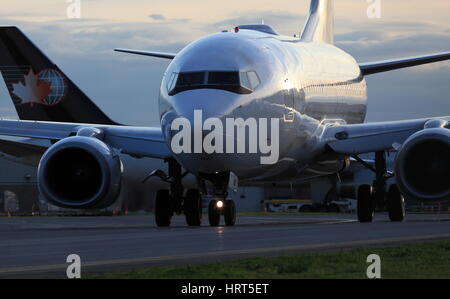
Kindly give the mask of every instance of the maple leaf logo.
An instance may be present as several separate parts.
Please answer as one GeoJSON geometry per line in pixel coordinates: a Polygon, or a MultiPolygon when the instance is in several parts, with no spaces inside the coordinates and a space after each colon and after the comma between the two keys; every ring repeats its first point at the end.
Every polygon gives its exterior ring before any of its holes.
{"type": "Polygon", "coordinates": [[[30,67],[28,74],[24,76],[24,82],[20,82],[16,84],[12,84],[13,89],[12,92],[13,93],[22,100],[21,104],[29,103],[32,105],[35,103],[39,104],[43,104],[43,100],[52,92],[51,87],[51,82],[46,82],[40,80],[38,75],[33,72],[30,67]]]}

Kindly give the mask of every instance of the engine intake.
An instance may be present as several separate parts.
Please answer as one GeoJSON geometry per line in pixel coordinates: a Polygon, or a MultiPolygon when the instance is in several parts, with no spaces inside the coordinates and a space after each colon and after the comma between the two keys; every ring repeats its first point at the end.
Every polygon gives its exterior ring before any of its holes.
{"type": "Polygon", "coordinates": [[[397,156],[395,164],[395,169],[398,186],[404,195],[409,199],[420,201],[441,201],[450,200],[450,130],[442,128],[424,129],[423,130],[411,136],[404,144],[397,156]]]}
{"type": "Polygon", "coordinates": [[[98,139],[90,137],[75,136],[64,139],[51,146],[43,156],[40,162],[38,170],[38,186],[41,193],[44,196],[53,204],[60,207],[78,209],[98,209],[105,208],[113,204],[117,199],[120,193],[122,174],[122,164],[118,155],[104,143],[98,139]]]}

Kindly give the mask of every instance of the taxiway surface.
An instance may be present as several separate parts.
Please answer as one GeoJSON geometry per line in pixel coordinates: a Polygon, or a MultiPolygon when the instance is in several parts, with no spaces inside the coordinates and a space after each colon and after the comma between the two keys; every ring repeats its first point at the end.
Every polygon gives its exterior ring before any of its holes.
{"type": "Polygon", "coordinates": [[[390,223],[385,215],[378,215],[375,223],[365,224],[356,223],[354,215],[328,215],[259,216],[238,218],[238,225],[234,227],[213,227],[187,228],[183,217],[175,217],[173,227],[161,229],[156,227],[152,216],[106,217],[48,217],[0,218],[0,278],[20,278],[65,277],[67,265],[66,260],[68,255],[77,254],[81,257],[83,273],[93,273],[130,270],[143,267],[216,261],[258,256],[271,256],[289,253],[322,251],[346,248],[363,247],[441,239],[450,239],[450,215],[413,214],[408,216],[407,221],[403,223],[390,223]]]}

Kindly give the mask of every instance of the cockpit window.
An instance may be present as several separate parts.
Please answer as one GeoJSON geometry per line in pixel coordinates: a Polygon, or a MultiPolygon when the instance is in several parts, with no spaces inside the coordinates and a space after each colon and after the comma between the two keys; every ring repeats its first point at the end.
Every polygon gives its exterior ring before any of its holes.
{"type": "Polygon", "coordinates": [[[246,73],[249,79],[250,83],[252,87],[252,89],[256,89],[260,84],[261,83],[259,78],[256,72],[251,71],[246,73]]]}
{"type": "Polygon", "coordinates": [[[178,74],[176,73],[172,73],[172,74],[169,79],[167,85],[167,89],[168,91],[172,90],[175,86],[175,84],[177,80],[178,74]]]}
{"type": "Polygon", "coordinates": [[[248,72],[241,72],[240,75],[240,80],[242,85],[247,88],[251,90],[255,90],[260,84],[260,81],[258,76],[255,71],[252,71],[248,72]]]}
{"type": "Polygon", "coordinates": [[[208,75],[208,82],[206,82],[210,85],[235,85],[239,86],[240,84],[239,72],[209,72],[208,75]]]}
{"type": "Polygon", "coordinates": [[[176,86],[194,86],[201,85],[204,83],[205,79],[205,73],[203,72],[193,72],[189,73],[179,73],[178,78],[176,86]]]}
{"type": "Polygon", "coordinates": [[[201,72],[196,72],[174,73],[169,80],[167,87],[170,95],[174,95],[184,91],[198,89],[219,89],[241,94],[251,94],[260,84],[260,82],[256,72],[252,71],[248,72],[226,71],[205,71],[201,72]]]}

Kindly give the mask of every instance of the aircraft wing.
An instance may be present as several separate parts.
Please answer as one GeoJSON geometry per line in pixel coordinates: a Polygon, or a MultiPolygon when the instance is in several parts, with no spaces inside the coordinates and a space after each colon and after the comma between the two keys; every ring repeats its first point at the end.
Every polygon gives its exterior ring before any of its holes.
{"type": "Polygon", "coordinates": [[[323,137],[324,142],[336,153],[348,155],[354,155],[393,149],[397,149],[413,134],[426,128],[431,126],[436,127],[445,127],[449,128],[450,117],[443,117],[441,118],[434,118],[413,120],[389,122],[371,123],[328,127],[325,131],[323,137]]]}
{"type": "Polygon", "coordinates": [[[125,53],[132,54],[147,56],[160,58],[169,59],[174,59],[176,55],[177,54],[171,53],[161,52],[147,51],[137,50],[127,49],[117,48],[113,51],[125,53]]]}
{"type": "Polygon", "coordinates": [[[44,154],[48,147],[34,144],[27,140],[16,141],[10,140],[0,139],[0,157],[6,157],[7,159],[14,156],[16,162],[36,167],[38,166],[41,156],[44,154]]]}
{"type": "Polygon", "coordinates": [[[36,155],[42,155],[47,149],[47,147],[33,144],[23,141],[17,141],[0,139],[0,152],[19,158],[21,158],[36,155]]]}
{"type": "Polygon", "coordinates": [[[160,127],[132,127],[78,124],[65,123],[45,122],[6,120],[0,120],[0,135],[41,139],[56,141],[72,136],[77,135],[83,128],[90,128],[97,129],[100,133],[98,137],[110,146],[119,150],[125,154],[138,157],[146,157],[163,159],[170,158],[172,155],[170,150],[167,146],[160,127]]]}
{"type": "Polygon", "coordinates": [[[450,52],[442,52],[444,53],[439,53],[421,56],[389,60],[375,62],[363,63],[359,64],[361,71],[363,75],[369,75],[398,69],[416,66],[431,63],[442,61],[450,59],[450,52]]]}

